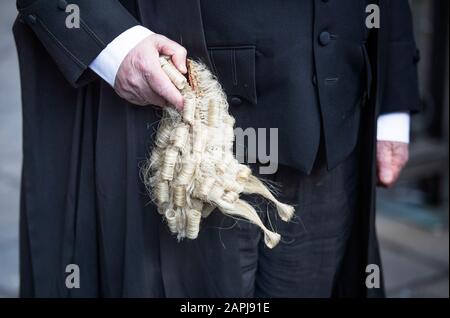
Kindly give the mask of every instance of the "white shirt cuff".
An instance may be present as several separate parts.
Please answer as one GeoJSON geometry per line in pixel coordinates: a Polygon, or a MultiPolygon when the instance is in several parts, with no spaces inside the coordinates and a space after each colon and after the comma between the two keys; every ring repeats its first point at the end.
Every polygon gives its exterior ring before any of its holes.
{"type": "Polygon", "coordinates": [[[397,113],[393,113],[381,115],[378,117],[377,126],[377,140],[392,141],[400,142],[409,143],[410,125],[410,114],[403,112],[399,112],[397,113]]]}
{"type": "Polygon", "coordinates": [[[123,32],[112,41],[106,47],[89,66],[92,70],[96,73],[113,87],[115,82],[115,77],[122,62],[130,51],[140,42],[145,38],[154,33],[143,26],[137,25],[123,32]]]}

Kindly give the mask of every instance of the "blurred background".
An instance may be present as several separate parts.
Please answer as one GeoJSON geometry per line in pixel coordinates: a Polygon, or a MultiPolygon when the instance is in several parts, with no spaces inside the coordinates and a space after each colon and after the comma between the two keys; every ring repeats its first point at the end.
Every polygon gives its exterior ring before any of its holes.
{"type": "MultiPolygon", "coordinates": [[[[449,297],[449,231],[448,227],[449,207],[449,95],[449,51],[449,2],[445,0],[411,0],[417,44],[421,52],[421,60],[419,64],[420,88],[424,112],[413,118],[410,162],[402,175],[401,179],[393,189],[379,190],[378,201],[378,217],[377,226],[381,245],[387,291],[388,297],[449,297]]],[[[8,0],[0,2],[0,266],[0,297],[17,297],[19,280],[18,237],[19,196],[21,161],[21,110],[19,73],[14,41],[11,30],[16,14],[15,1],[8,0]]]]}

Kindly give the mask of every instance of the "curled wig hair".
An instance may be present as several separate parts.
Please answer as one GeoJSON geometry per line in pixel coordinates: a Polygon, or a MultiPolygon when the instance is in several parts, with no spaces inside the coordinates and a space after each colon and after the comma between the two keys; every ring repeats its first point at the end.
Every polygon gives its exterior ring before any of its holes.
{"type": "Polygon", "coordinates": [[[151,197],[172,233],[179,238],[196,239],[199,233],[201,219],[206,217],[216,208],[226,215],[243,218],[260,227],[264,234],[265,244],[270,248],[277,246],[281,236],[265,226],[254,207],[240,198],[240,194],[258,194],[272,202],[282,220],[289,221],[294,213],[294,208],[277,200],[272,192],[263,182],[253,175],[249,167],[238,162],[233,153],[235,119],[230,115],[226,96],[219,82],[202,62],[188,60],[188,78],[181,74],[167,57],[160,57],[161,67],[184,97],[184,107],[181,112],[172,107],[164,107],[163,114],[156,134],[154,147],[142,170],[145,184],[151,197]]]}

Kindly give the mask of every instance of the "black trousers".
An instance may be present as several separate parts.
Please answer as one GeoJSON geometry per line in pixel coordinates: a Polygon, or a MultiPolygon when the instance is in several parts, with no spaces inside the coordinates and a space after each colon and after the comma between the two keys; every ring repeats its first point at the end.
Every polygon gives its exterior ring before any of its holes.
{"type": "MultiPolygon", "coordinates": [[[[241,262],[244,286],[244,295],[248,297],[331,297],[334,283],[342,261],[357,208],[359,183],[359,153],[357,147],[347,159],[334,169],[327,171],[323,148],[320,149],[313,171],[309,176],[288,167],[280,166],[273,176],[260,176],[281,183],[280,199],[296,206],[296,212],[292,221],[288,223],[283,222],[270,207],[261,214],[265,219],[265,223],[271,225],[282,237],[282,241],[273,249],[267,248],[264,244],[260,230],[248,223],[240,222],[241,262]]],[[[249,198],[262,209],[268,207],[265,203],[254,198],[249,198]]]]}

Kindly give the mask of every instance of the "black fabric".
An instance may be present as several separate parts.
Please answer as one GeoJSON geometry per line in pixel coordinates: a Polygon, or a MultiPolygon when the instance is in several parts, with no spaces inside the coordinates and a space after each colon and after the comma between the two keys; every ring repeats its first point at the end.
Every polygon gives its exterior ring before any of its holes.
{"type": "Polygon", "coordinates": [[[406,109],[413,113],[418,112],[421,108],[419,100],[417,69],[415,66],[419,60],[419,53],[415,45],[411,13],[407,1],[389,1],[386,5],[386,10],[388,17],[384,21],[385,24],[389,24],[388,28],[390,29],[388,44],[386,51],[387,56],[386,77],[384,84],[384,96],[380,111],[381,114],[402,111],[406,109]]]}
{"type": "Polygon", "coordinates": [[[312,168],[320,142],[323,136],[328,169],[337,166],[351,154],[358,138],[362,140],[361,177],[365,181],[361,186],[361,198],[351,232],[351,239],[335,284],[334,295],[358,297],[381,296],[383,290],[367,290],[364,285],[365,265],[380,263],[375,232],[374,189],[376,119],[380,111],[415,110],[416,82],[404,78],[415,75],[415,64],[407,59],[391,69],[387,68],[404,54],[412,55],[413,44],[407,0],[379,1],[382,10],[396,10],[395,14],[381,14],[383,28],[369,32],[364,29],[364,6],[357,0],[328,1],[251,1],[245,2],[230,1],[226,6],[223,1],[171,0],[76,1],[86,25],[75,34],[61,26],[66,15],[58,6],[61,1],[17,1],[20,14],[14,28],[21,70],[23,111],[23,173],[21,219],[21,294],[25,296],[50,297],[101,296],[182,297],[227,297],[243,295],[243,281],[241,277],[239,231],[232,220],[216,212],[202,224],[202,230],[197,241],[177,243],[169,233],[146,194],[139,176],[139,166],[150,150],[155,126],[161,112],[152,107],[136,107],[119,98],[112,89],[86,68],[90,62],[113,37],[140,21],[153,30],[181,42],[195,58],[200,58],[216,70],[230,97],[231,111],[241,127],[279,128],[279,163],[304,173],[312,168]],[[71,263],[80,264],[82,289],[66,289],[65,284],[65,266],[71,263]],[[372,85],[372,96],[364,103],[365,91],[372,85]],[[368,82],[368,70],[372,70],[374,82],[368,82]]]}
{"type": "MultiPolygon", "coordinates": [[[[356,149],[344,162],[328,172],[324,152],[320,151],[312,173],[307,175],[289,167],[281,166],[275,174],[268,179],[282,185],[281,199],[295,206],[296,212],[293,221],[287,224],[280,219],[272,207],[262,216],[266,223],[272,225],[282,236],[282,240],[276,248],[271,250],[265,246],[260,231],[248,223],[240,222],[239,227],[241,231],[241,264],[243,272],[244,294],[250,297],[278,297],[323,298],[331,297],[347,248],[349,239],[359,206],[360,190],[360,149],[356,149]]],[[[266,205],[260,200],[252,198],[264,212],[266,205]]]]}
{"type": "MultiPolygon", "coordinates": [[[[258,127],[280,127],[279,162],[306,172],[311,172],[319,144],[322,120],[326,146],[328,168],[334,167],[347,157],[356,144],[360,115],[359,105],[363,104],[370,78],[365,42],[369,33],[365,25],[365,7],[369,1],[288,1],[276,4],[272,0],[254,1],[201,1],[201,14],[199,14],[199,1],[145,1],[133,0],[111,1],[103,0],[93,1],[77,0],[72,3],[79,5],[82,21],[81,29],[69,29],[65,27],[66,12],[62,10],[61,1],[17,1],[22,20],[32,28],[72,85],[83,85],[95,78],[87,66],[113,38],[125,30],[139,23],[136,18],[152,29],[189,46],[191,54],[213,64],[231,100],[236,97],[243,100],[234,109],[238,125],[243,128],[255,126],[254,110],[259,113],[258,127]],[[211,62],[203,49],[203,34],[195,34],[188,30],[197,30],[202,23],[205,29],[206,42],[211,51],[211,62]],[[242,47],[254,47],[254,55],[242,54],[242,47]],[[325,32],[329,38],[325,43],[321,39],[325,32]]],[[[416,49],[412,33],[411,15],[406,1],[387,1],[388,27],[390,34],[387,50],[388,54],[386,64],[389,75],[384,83],[385,91],[381,113],[419,110],[417,88],[417,77],[415,63],[416,49]]]]}
{"type": "Polygon", "coordinates": [[[93,73],[89,70],[88,66],[112,40],[127,29],[139,24],[137,20],[116,0],[76,0],[72,1],[46,0],[23,1],[18,0],[17,5],[20,15],[20,20],[28,25],[38,37],[60,70],[71,84],[75,86],[85,85],[96,78],[93,73]],[[68,3],[78,5],[80,16],[80,28],[66,28],[66,19],[69,14],[64,11],[68,3]]]}
{"type": "Polygon", "coordinates": [[[270,0],[244,2],[236,0],[230,1],[201,1],[206,41],[210,51],[210,57],[219,78],[231,100],[237,97],[243,101],[238,105],[231,103],[231,111],[236,118],[236,125],[244,129],[255,127],[267,128],[277,127],[279,135],[279,164],[293,166],[303,171],[310,171],[318,149],[320,137],[320,114],[318,105],[319,101],[313,81],[315,72],[314,61],[314,47],[316,40],[314,33],[314,1],[289,1],[276,5],[270,0]]]}

